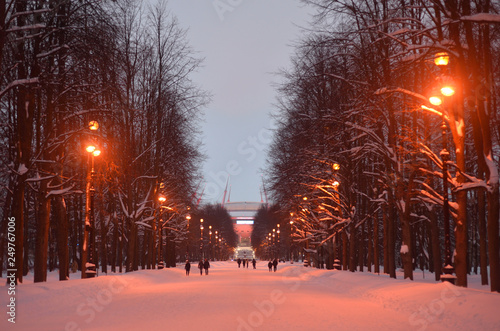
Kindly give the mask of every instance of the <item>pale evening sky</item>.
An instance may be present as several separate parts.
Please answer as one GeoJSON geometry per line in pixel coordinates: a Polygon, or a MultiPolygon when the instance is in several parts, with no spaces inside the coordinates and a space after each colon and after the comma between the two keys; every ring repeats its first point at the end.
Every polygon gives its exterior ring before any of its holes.
{"type": "Polygon", "coordinates": [[[280,79],[275,74],[279,68],[289,67],[289,58],[293,51],[292,43],[300,36],[300,27],[306,27],[310,17],[311,9],[305,6],[298,0],[168,0],[168,9],[177,17],[182,28],[188,29],[188,40],[190,44],[204,60],[203,67],[192,76],[193,80],[204,89],[212,93],[212,102],[204,109],[205,121],[201,126],[204,145],[202,149],[208,157],[203,167],[204,184],[200,185],[200,191],[204,189],[203,202],[221,202],[227,178],[230,175],[231,201],[260,201],[261,171],[265,164],[267,148],[271,139],[270,129],[272,125],[270,113],[276,111],[275,102],[276,92],[272,85],[280,79]]]}

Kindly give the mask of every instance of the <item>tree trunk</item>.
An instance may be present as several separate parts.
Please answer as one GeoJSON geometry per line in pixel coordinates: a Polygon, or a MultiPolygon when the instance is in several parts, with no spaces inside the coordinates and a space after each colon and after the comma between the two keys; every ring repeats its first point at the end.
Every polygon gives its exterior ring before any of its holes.
{"type": "Polygon", "coordinates": [[[107,269],[108,261],[107,237],[108,229],[108,222],[105,222],[112,216],[109,214],[107,214],[106,217],[101,217],[101,234],[100,239],[101,237],[100,245],[101,267],[101,271],[106,274],[108,273],[107,269]]]}
{"type": "Polygon", "coordinates": [[[352,220],[350,225],[349,248],[349,269],[352,273],[356,271],[356,243],[357,237],[356,232],[356,228],[354,220],[352,220]]]}
{"type": "Polygon", "coordinates": [[[348,270],[348,237],[346,232],[347,230],[347,228],[344,228],[343,232],[342,230],[342,270],[348,270]]]}
{"type": "Polygon", "coordinates": [[[55,205],[55,215],[57,227],[56,231],[57,233],[57,246],[59,266],[59,280],[63,281],[69,279],[69,250],[68,243],[69,227],[67,215],[67,210],[65,201],[62,196],[58,196],[54,199],[55,205]]]}
{"type": "Polygon", "coordinates": [[[438,222],[438,218],[435,212],[431,211],[429,215],[430,220],[431,236],[430,240],[431,242],[431,246],[433,258],[433,267],[435,275],[435,280],[440,282],[442,271],[441,247],[440,244],[440,236],[438,222]]]}
{"type": "Polygon", "coordinates": [[[500,244],[499,239],[499,200],[500,198],[498,182],[497,185],[491,188],[487,195],[488,201],[488,234],[490,266],[490,271],[491,291],[500,292],[500,267],[499,250],[500,244]]]}
{"type": "MultiPolygon", "coordinates": [[[[488,201],[488,229],[489,249],[490,267],[491,291],[500,292],[500,238],[499,232],[500,210],[500,195],[499,170],[495,163],[492,161],[493,155],[491,127],[489,115],[493,116],[494,112],[491,100],[483,100],[479,94],[477,94],[480,107],[478,107],[484,142],[483,156],[489,165],[488,170],[488,182],[489,184],[487,197],[488,201]]],[[[492,72],[491,47],[489,24],[481,25],[483,32],[483,40],[485,64],[486,80],[488,86],[493,86],[492,72]]],[[[490,12],[490,1],[486,0],[484,7],[485,12],[490,12]]]]}
{"type": "Polygon", "coordinates": [[[357,237],[359,237],[358,246],[358,255],[359,253],[358,259],[359,271],[362,272],[364,271],[364,258],[365,252],[364,248],[365,238],[365,231],[364,226],[365,228],[364,221],[362,225],[361,223],[360,235],[357,237]]]}
{"type": "Polygon", "coordinates": [[[40,186],[39,203],[36,232],[36,247],[35,252],[34,275],[34,282],[45,282],[47,279],[48,245],[50,222],[51,201],[50,198],[46,198],[47,190],[47,182],[43,181],[40,186]]]}
{"type": "MultiPolygon", "coordinates": [[[[396,274],[395,247],[396,243],[395,232],[395,227],[396,211],[394,206],[394,202],[391,197],[389,200],[389,213],[387,222],[388,224],[388,231],[387,229],[388,237],[387,241],[388,247],[387,245],[388,266],[389,270],[387,272],[391,278],[396,278],[396,274]]],[[[388,195],[392,197],[391,193],[388,195]]]]}
{"type": "MultiPolygon", "coordinates": [[[[415,170],[412,170],[409,180],[407,189],[405,193],[401,192],[401,197],[405,197],[404,209],[401,216],[401,226],[402,244],[400,252],[404,270],[404,279],[408,278],[413,280],[413,245],[410,221],[411,215],[411,205],[412,207],[411,199],[413,188],[413,182],[416,172],[415,170]]],[[[400,184],[398,188],[402,189],[402,184],[400,184]]]]}
{"type": "Polygon", "coordinates": [[[482,190],[478,190],[478,206],[479,210],[478,214],[479,230],[479,241],[480,259],[480,263],[481,285],[488,285],[488,272],[487,247],[488,249],[487,242],[486,215],[486,211],[485,206],[486,205],[485,192],[482,190]]]}
{"type": "MultiPolygon", "coordinates": [[[[8,238],[7,231],[9,220],[10,219],[9,215],[11,215],[10,211],[10,207],[12,202],[11,185],[12,183],[9,179],[9,188],[7,191],[3,212],[2,219],[0,227],[0,275],[3,275],[4,256],[6,244],[8,238]]],[[[12,178],[10,175],[10,179],[12,178]]]]}
{"type": "Polygon", "coordinates": [[[385,206],[381,207],[383,208],[383,263],[384,273],[388,274],[389,270],[389,231],[388,210],[388,206],[383,205],[385,206]]]}
{"type": "MultiPolygon", "coordinates": [[[[113,239],[111,245],[111,257],[110,255],[111,271],[116,274],[117,254],[119,237],[118,232],[119,234],[119,226],[117,217],[116,212],[112,211],[113,225],[113,239]]],[[[110,201],[110,205],[114,205],[111,203],[110,201]]],[[[112,199],[109,200],[112,201],[112,199]]]]}
{"type": "Polygon", "coordinates": [[[124,230],[124,220],[122,217],[121,222],[119,219],[119,231],[118,250],[118,261],[117,261],[119,264],[119,273],[122,273],[123,269],[123,250],[124,230]]]}
{"type": "Polygon", "coordinates": [[[377,216],[376,214],[374,219],[373,234],[374,241],[373,245],[374,249],[373,250],[374,272],[376,273],[380,273],[379,256],[379,221],[377,216]]]}

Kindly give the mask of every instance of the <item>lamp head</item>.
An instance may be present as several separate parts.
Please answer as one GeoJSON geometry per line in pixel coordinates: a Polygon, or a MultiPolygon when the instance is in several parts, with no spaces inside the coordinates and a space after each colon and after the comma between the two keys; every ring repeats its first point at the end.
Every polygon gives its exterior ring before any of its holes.
{"type": "Polygon", "coordinates": [[[440,66],[444,66],[448,65],[449,61],[449,57],[448,53],[444,52],[440,52],[435,55],[434,61],[435,65],[440,66]]]}
{"type": "Polygon", "coordinates": [[[440,106],[442,103],[442,98],[436,95],[434,95],[430,97],[429,100],[430,103],[435,106],[440,106]]]}
{"type": "Polygon", "coordinates": [[[455,91],[453,87],[451,86],[445,86],[441,88],[441,94],[448,97],[454,95],[455,93],[455,91]]]}
{"type": "Polygon", "coordinates": [[[89,129],[93,131],[94,131],[98,130],[99,126],[98,122],[96,121],[90,121],[88,125],[89,129]]]}

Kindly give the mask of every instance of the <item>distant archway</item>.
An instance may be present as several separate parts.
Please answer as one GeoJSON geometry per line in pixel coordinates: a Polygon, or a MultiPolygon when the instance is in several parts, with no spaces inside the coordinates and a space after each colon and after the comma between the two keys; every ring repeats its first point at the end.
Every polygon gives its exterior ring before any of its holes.
{"type": "Polygon", "coordinates": [[[255,257],[251,244],[251,240],[250,240],[256,213],[263,204],[262,202],[228,202],[223,205],[229,213],[233,222],[233,226],[235,231],[238,236],[238,246],[235,254],[235,258],[245,258],[250,259],[255,257]]]}

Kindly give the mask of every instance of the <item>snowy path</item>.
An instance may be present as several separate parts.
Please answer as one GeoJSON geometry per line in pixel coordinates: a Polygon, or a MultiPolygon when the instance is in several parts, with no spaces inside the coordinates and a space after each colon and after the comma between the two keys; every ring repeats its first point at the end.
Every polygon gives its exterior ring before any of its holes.
{"type": "MultiPolygon", "coordinates": [[[[196,268],[188,278],[182,268],[142,271],[122,275],[104,276],[87,280],[76,279],[65,282],[50,281],[46,283],[18,285],[16,296],[17,309],[16,324],[8,323],[4,313],[0,325],[0,330],[201,330],[392,330],[500,330],[500,295],[489,293],[487,287],[479,289],[465,289],[435,282],[393,280],[384,275],[330,271],[306,268],[299,265],[280,265],[278,272],[269,273],[264,262],[259,263],[257,269],[238,269],[236,263],[222,262],[213,262],[209,276],[200,276],[196,268]]],[[[4,308],[7,303],[7,292],[5,286],[0,296],[0,303],[4,308]]]]}

